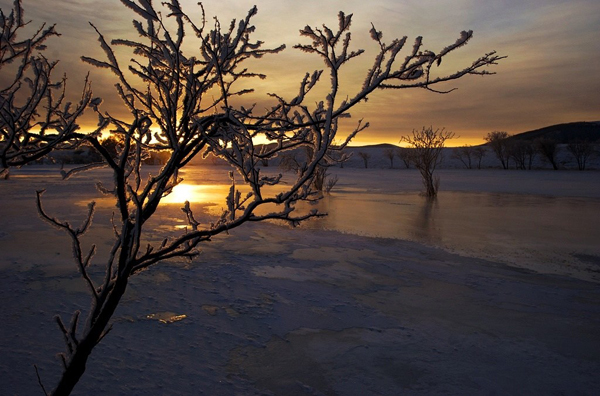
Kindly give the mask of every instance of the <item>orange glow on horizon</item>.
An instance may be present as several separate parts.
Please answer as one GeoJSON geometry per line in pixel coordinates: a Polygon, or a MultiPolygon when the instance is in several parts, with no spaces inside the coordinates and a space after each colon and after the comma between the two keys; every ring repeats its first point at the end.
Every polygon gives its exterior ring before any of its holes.
{"type": "MultiPolygon", "coordinates": [[[[397,141],[390,141],[390,139],[382,139],[378,140],[374,139],[368,139],[367,137],[368,133],[366,133],[363,139],[356,139],[352,141],[349,145],[349,147],[371,146],[376,145],[385,144],[389,144],[394,145],[400,147],[407,147],[406,143],[401,142],[397,141]]],[[[476,146],[481,145],[485,143],[483,137],[479,138],[473,137],[460,137],[446,141],[445,147],[459,147],[468,145],[471,146],[476,146]]]]}
{"type": "MultiPolygon", "coordinates": [[[[600,97],[597,93],[600,81],[596,66],[600,60],[600,52],[596,51],[600,13],[600,2],[560,2],[544,3],[516,2],[510,7],[501,7],[494,2],[482,2],[473,8],[471,1],[444,2],[424,0],[416,6],[410,2],[384,0],[376,3],[360,1],[328,2],[309,0],[281,5],[271,0],[257,0],[258,13],[253,20],[256,30],[254,38],[265,42],[265,48],[274,48],[284,43],[287,47],[282,53],[249,60],[245,65],[252,72],[267,74],[267,79],[241,79],[235,89],[252,88],[256,92],[235,100],[235,104],[256,104],[257,112],[267,108],[274,99],[266,97],[266,93],[276,93],[289,100],[296,95],[305,73],[323,69],[322,60],[292,47],[308,41],[297,33],[305,26],[337,25],[337,13],[341,10],[353,14],[351,50],[365,49],[365,53],[346,64],[341,72],[339,98],[351,97],[363,82],[378,48],[368,34],[372,22],[382,31],[387,44],[395,37],[408,36],[408,44],[398,58],[402,59],[416,36],[423,36],[425,49],[439,51],[455,41],[458,31],[472,28],[476,35],[469,45],[446,57],[436,73],[467,66],[484,54],[494,50],[509,57],[488,71],[498,73],[490,77],[468,76],[438,87],[442,90],[458,89],[447,95],[439,95],[423,89],[376,91],[352,111],[352,118],[340,130],[337,141],[343,141],[347,132],[353,130],[360,118],[372,126],[358,135],[350,145],[357,146],[387,143],[398,145],[401,136],[423,126],[445,127],[460,136],[447,142],[447,146],[480,145],[487,133],[496,130],[516,134],[552,125],[580,121],[599,121],[600,97]],[[569,73],[565,73],[566,64],[573,66],[569,73]],[[567,14],[569,23],[563,23],[567,14]]],[[[130,116],[115,93],[115,75],[108,70],[95,68],[81,61],[81,56],[105,60],[96,32],[88,24],[93,22],[108,39],[136,39],[137,35],[130,22],[137,15],[118,2],[105,2],[101,15],[89,14],[89,3],[74,0],[54,2],[30,2],[24,6],[27,18],[32,20],[31,29],[44,22],[55,23],[61,36],[49,39],[46,54],[50,61],[58,60],[55,78],[65,73],[69,79],[68,93],[75,104],[85,77],[89,72],[95,97],[104,98],[101,110],[126,121],[130,116]]],[[[225,27],[231,19],[244,17],[250,7],[240,4],[214,2],[206,5],[206,17],[218,16],[225,27]]],[[[321,100],[329,85],[326,73],[307,99],[307,106],[321,100]]],[[[97,115],[89,109],[78,122],[83,132],[96,130],[97,115]]],[[[132,56],[129,49],[118,47],[115,53],[125,71],[132,56]]],[[[198,43],[188,31],[185,53],[193,56],[198,43]]],[[[196,19],[199,9],[195,2],[185,0],[181,6],[196,19]]]]}
{"type": "MultiPolygon", "coordinates": [[[[407,146],[405,144],[400,142],[399,137],[403,135],[398,134],[393,138],[387,138],[383,136],[374,134],[372,137],[368,130],[366,130],[350,142],[349,147],[370,146],[384,144],[389,144],[401,147],[407,146]]],[[[483,136],[486,134],[481,132],[480,137],[466,136],[459,136],[453,139],[447,140],[445,146],[448,147],[457,147],[469,145],[474,147],[485,143],[483,136]]],[[[253,140],[255,144],[265,144],[274,143],[263,136],[259,136],[253,140]]],[[[108,138],[111,134],[107,131],[104,131],[102,135],[102,139],[108,138]]],[[[154,136],[151,141],[155,142],[154,136]]],[[[346,136],[341,136],[339,137],[343,138],[346,136]]],[[[156,131],[153,131],[153,136],[156,131]]]]}

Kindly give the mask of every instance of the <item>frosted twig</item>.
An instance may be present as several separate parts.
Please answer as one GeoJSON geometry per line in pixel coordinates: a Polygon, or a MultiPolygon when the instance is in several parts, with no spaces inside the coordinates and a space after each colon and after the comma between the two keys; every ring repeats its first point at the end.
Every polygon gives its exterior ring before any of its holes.
{"type": "Polygon", "coordinates": [[[39,373],[37,365],[34,364],[34,367],[36,374],[38,382],[38,383],[42,389],[42,390],[46,396],[49,396],[49,394],[46,390],[41,379],[41,377],[39,373]]]}

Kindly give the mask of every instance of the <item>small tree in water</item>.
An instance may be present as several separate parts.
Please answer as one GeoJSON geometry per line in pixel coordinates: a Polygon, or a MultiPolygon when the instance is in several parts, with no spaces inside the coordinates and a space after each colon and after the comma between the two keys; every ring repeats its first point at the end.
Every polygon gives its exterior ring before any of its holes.
{"type": "Polygon", "coordinates": [[[447,131],[444,128],[435,130],[431,127],[423,127],[421,131],[413,130],[412,135],[404,136],[401,141],[408,143],[411,147],[413,151],[412,159],[415,166],[421,173],[426,191],[425,196],[432,198],[436,196],[439,188],[439,177],[434,177],[434,172],[436,168],[441,162],[443,158],[442,152],[446,140],[451,139],[456,136],[453,132],[447,131]]]}

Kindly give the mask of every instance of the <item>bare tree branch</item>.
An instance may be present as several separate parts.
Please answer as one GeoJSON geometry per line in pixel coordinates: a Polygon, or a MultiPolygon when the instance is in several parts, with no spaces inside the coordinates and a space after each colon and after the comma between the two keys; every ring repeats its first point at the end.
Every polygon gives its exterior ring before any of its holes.
{"type": "MultiPolygon", "coordinates": [[[[46,48],[45,41],[54,36],[59,36],[54,25],[47,27],[43,24],[34,34],[21,41],[17,39],[18,34],[29,22],[24,22],[21,1],[15,1],[13,9],[8,16],[1,12],[0,41],[0,69],[4,75],[13,74],[6,87],[0,89],[0,171],[7,177],[9,168],[21,166],[40,159],[57,149],[73,147],[74,135],[79,128],[77,121],[92,101],[91,83],[86,78],[79,102],[74,105],[66,100],[66,76],[55,82],[52,76],[57,62],[52,62],[45,58],[42,53],[46,48]]],[[[104,126],[100,126],[95,133],[99,133],[104,126]]]]}
{"type": "MultiPolygon", "coordinates": [[[[55,65],[42,57],[30,57],[33,39],[20,46],[23,71],[30,68],[34,76],[25,107],[15,106],[14,95],[23,86],[20,75],[3,94],[0,106],[0,158],[4,169],[45,155],[63,144],[85,142],[93,147],[102,158],[102,162],[64,172],[63,178],[104,165],[112,175],[112,185],[98,184],[99,192],[114,197],[117,210],[112,219],[114,237],[105,262],[103,280],[94,281],[89,272],[96,250],[96,243],[85,249],[80,238],[92,226],[95,204],[91,203],[83,223],[77,228],[48,214],[42,206],[42,191],[37,192],[37,208],[42,219],[70,235],[76,265],[91,294],[92,304],[81,324],[79,310],[74,314],[68,327],[56,317],[68,349],[63,355],[64,372],[51,394],[65,395],[70,393],[84,373],[86,363],[93,349],[109,332],[111,318],[127,288],[131,276],[159,262],[177,257],[192,258],[198,255],[198,245],[247,223],[276,219],[295,225],[311,218],[325,215],[315,210],[299,211],[297,203],[316,201],[322,194],[327,167],[346,159],[342,151],[357,134],[370,125],[362,120],[340,139],[340,119],[350,117],[350,111],[377,89],[425,88],[433,91],[438,84],[472,74],[490,74],[484,68],[503,58],[491,52],[456,73],[434,77],[431,66],[439,66],[443,58],[472,39],[472,32],[463,32],[457,41],[435,54],[423,48],[420,36],[403,59],[399,59],[407,37],[385,43],[381,32],[372,27],[370,35],[379,49],[361,87],[349,97],[339,99],[340,69],[365,52],[351,47],[351,15],[339,13],[337,27],[303,28],[299,34],[310,41],[295,48],[323,59],[324,69],[305,73],[295,96],[288,100],[278,93],[270,94],[274,104],[263,112],[253,105],[237,106],[232,99],[253,91],[239,88],[239,82],[248,78],[265,78],[264,74],[248,69],[247,60],[280,53],[285,47],[268,48],[253,38],[255,28],[251,21],[258,11],[254,6],[240,21],[234,20],[225,28],[216,17],[213,28],[208,28],[202,4],[197,22],[182,10],[178,0],[163,1],[164,13],[149,0],[121,0],[124,6],[135,14],[134,37],[109,39],[92,23],[105,59],[84,56],[80,59],[89,65],[110,70],[116,78],[116,96],[129,113],[128,118],[121,118],[101,110],[101,99],[93,98],[87,81],[80,101],[74,108],[64,101],[64,81],[54,85],[49,77],[55,65]],[[165,197],[182,181],[180,170],[198,156],[214,155],[232,166],[230,187],[221,216],[211,224],[202,224],[196,218],[189,202],[181,209],[189,227],[181,233],[175,232],[157,244],[143,240],[148,224],[165,197]],[[284,184],[283,176],[266,173],[262,167],[263,162],[287,154],[294,155],[296,174],[284,184]],[[169,158],[157,174],[145,177],[141,167],[152,151],[167,153],[169,158]],[[98,117],[98,127],[91,135],[78,132],[77,119],[88,106],[98,117]],[[101,145],[100,132],[109,127],[118,147],[112,151],[101,145]],[[132,52],[134,58],[122,63],[115,50],[116,45],[132,52]],[[308,93],[324,92],[324,96],[314,104],[307,102],[308,93]],[[47,102],[46,113],[38,119],[35,112],[43,99],[47,102]],[[268,142],[266,146],[255,145],[259,138],[268,142]],[[32,126],[40,126],[41,132],[31,133],[32,126]],[[187,47],[199,49],[190,57],[187,47]],[[342,144],[334,144],[337,136],[342,144]]],[[[12,20],[20,20],[21,10],[19,2],[12,20]]],[[[18,59],[15,52],[2,59],[18,59]]],[[[52,27],[45,36],[55,34],[52,27]]]]}

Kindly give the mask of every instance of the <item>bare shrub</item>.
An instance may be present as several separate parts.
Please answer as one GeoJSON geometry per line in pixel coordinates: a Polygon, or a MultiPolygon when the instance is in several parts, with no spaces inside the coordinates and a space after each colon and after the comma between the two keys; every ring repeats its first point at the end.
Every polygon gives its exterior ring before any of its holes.
{"type": "Polygon", "coordinates": [[[527,170],[525,169],[531,170],[533,162],[537,152],[534,146],[530,141],[524,140],[515,140],[510,142],[507,146],[507,153],[510,159],[511,157],[515,163],[516,169],[527,170]]]}
{"type": "Polygon", "coordinates": [[[434,172],[437,166],[441,163],[445,141],[454,138],[455,134],[453,132],[447,131],[444,128],[435,130],[431,127],[423,127],[420,131],[416,130],[412,130],[412,135],[402,137],[402,141],[407,143],[412,147],[414,165],[420,171],[425,188],[425,195],[428,197],[436,197],[439,187],[439,177],[434,177],[434,172]]]}
{"type": "Polygon", "coordinates": [[[363,161],[364,167],[367,168],[368,168],[368,163],[371,157],[371,153],[370,155],[369,153],[360,151],[358,154],[361,158],[363,161]]]}
{"type": "Polygon", "coordinates": [[[473,152],[474,157],[477,162],[477,168],[481,170],[482,161],[485,156],[487,152],[486,148],[483,146],[478,146],[474,147],[473,152]]]}
{"type": "Polygon", "coordinates": [[[503,169],[508,169],[510,156],[508,149],[508,139],[510,136],[507,132],[503,131],[494,131],[487,134],[484,138],[492,149],[496,156],[500,161],[503,169]]]}
{"type": "Polygon", "coordinates": [[[551,138],[542,137],[535,140],[535,144],[539,153],[543,156],[541,157],[550,164],[554,170],[559,170],[557,158],[559,151],[559,147],[557,141],[551,138]]]}
{"type": "Polygon", "coordinates": [[[592,142],[588,140],[577,140],[567,144],[567,149],[571,155],[572,155],[576,162],[579,170],[585,170],[588,161],[596,152],[596,145],[592,142]]]}
{"type": "Polygon", "coordinates": [[[333,188],[337,183],[339,179],[337,175],[332,175],[334,176],[329,176],[326,181],[324,188],[324,192],[328,194],[330,193],[333,188]]]}
{"type": "MultiPolygon", "coordinates": [[[[304,150],[306,154],[296,151],[289,151],[282,154],[281,153],[279,167],[282,171],[287,172],[291,171],[297,174],[302,172],[305,165],[305,156],[310,154],[311,150],[304,150]]],[[[319,163],[315,169],[313,181],[311,187],[318,192],[323,192],[328,182],[329,175],[327,170],[332,164],[323,159],[319,163]]]]}
{"type": "Polygon", "coordinates": [[[472,169],[473,165],[472,164],[475,154],[475,148],[468,145],[459,147],[455,147],[452,151],[452,158],[457,159],[468,169],[472,169]]]}
{"type": "Polygon", "coordinates": [[[412,153],[413,155],[412,150],[404,147],[400,147],[397,151],[397,154],[404,164],[406,168],[406,169],[410,169],[411,165],[413,162],[412,153]]]}
{"type": "Polygon", "coordinates": [[[393,169],[394,165],[394,159],[396,156],[396,150],[393,148],[387,148],[383,150],[383,154],[385,158],[387,158],[390,162],[390,169],[393,169]]]}
{"type": "Polygon", "coordinates": [[[473,169],[476,165],[477,169],[481,169],[482,161],[486,153],[486,148],[482,146],[476,146],[464,145],[466,146],[457,147],[453,149],[452,154],[452,158],[458,160],[468,169],[473,169]]]}

